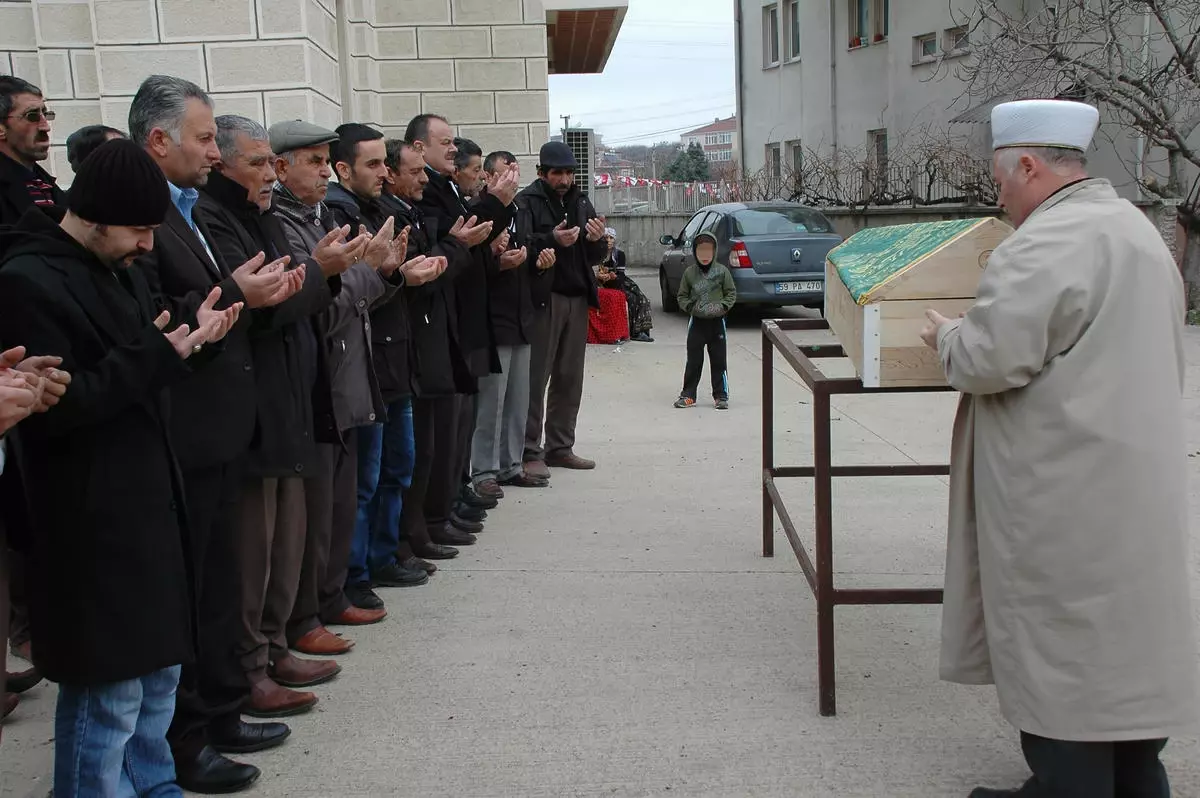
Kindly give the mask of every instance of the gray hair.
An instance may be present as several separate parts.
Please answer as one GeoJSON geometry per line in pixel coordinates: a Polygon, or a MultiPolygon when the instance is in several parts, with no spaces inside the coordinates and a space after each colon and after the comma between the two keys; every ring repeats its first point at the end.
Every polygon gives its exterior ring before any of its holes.
{"type": "Polygon", "coordinates": [[[1086,169],[1087,157],[1085,153],[1072,149],[1056,147],[1012,147],[998,150],[996,154],[997,163],[1003,173],[1011,175],[1022,155],[1028,155],[1042,162],[1054,173],[1063,176],[1086,169]]]}
{"type": "Polygon", "coordinates": [[[186,79],[163,75],[152,75],[142,83],[132,102],[128,118],[130,137],[138,145],[147,146],[152,131],[156,128],[164,130],[174,142],[179,143],[183,121],[189,99],[198,99],[211,109],[214,104],[207,93],[196,84],[186,79]]]}
{"type": "Polygon", "coordinates": [[[216,141],[222,160],[227,163],[231,162],[240,153],[237,145],[238,133],[245,133],[251,141],[269,141],[269,134],[265,127],[256,121],[246,117],[235,115],[222,115],[215,118],[217,128],[216,141]]]}

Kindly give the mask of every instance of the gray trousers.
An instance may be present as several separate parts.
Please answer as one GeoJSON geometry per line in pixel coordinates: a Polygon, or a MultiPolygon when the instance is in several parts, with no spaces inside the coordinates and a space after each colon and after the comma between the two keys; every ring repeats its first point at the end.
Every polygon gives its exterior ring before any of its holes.
{"type": "Polygon", "coordinates": [[[525,437],[529,412],[531,349],[530,345],[502,346],[497,347],[503,373],[482,378],[479,383],[480,391],[477,397],[476,424],[471,449],[472,479],[477,484],[489,479],[506,480],[517,476],[522,472],[525,437]]]}
{"type": "Polygon", "coordinates": [[[525,439],[524,461],[541,460],[548,456],[569,454],[573,451],[577,421],[583,390],[588,329],[588,302],[586,297],[568,297],[552,293],[549,308],[539,314],[531,356],[531,391],[525,439]],[[543,428],[546,441],[542,447],[543,428]]]}
{"type": "Polygon", "coordinates": [[[238,565],[243,587],[242,619],[237,651],[251,685],[266,678],[269,663],[289,655],[285,629],[293,611],[298,590],[306,543],[307,511],[303,478],[252,478],[245,481],[238,511],[239,561],[238,565]]]}

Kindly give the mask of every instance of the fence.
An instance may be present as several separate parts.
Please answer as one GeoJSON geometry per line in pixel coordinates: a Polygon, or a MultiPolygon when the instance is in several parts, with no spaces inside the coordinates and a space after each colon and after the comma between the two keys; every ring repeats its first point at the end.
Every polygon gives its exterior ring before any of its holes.
{"type": "Polygon", "coordinates": [[[737,180],[690,183],[659,183],[633,180],[630,185],[618,184],[593,187],[591,197],[600,214],[690,214],[708,205],[727,202],[786,200],[823,208],[920,207],[943,205],[992,206],[997,201],[997,189],[991,177],[991,166],[989,162],[964,159],[952,162],[931,158],[915,164],[890,165],[883,169],[866,165],[838,169],[817,166],[798,173],[778,177],[761,174],[737,180]]]}

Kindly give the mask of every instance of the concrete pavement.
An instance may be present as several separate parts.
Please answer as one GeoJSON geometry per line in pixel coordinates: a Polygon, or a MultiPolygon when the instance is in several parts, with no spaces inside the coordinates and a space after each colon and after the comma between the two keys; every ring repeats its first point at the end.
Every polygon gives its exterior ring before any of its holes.
{"type": "MultiPolygon", "coordinates": [[[[941,684],[936,673],[939,608],[838,608],[839,717],[820,718],[816,706],[814,602],[781,533],[773,561],[759,555],[760,317],[734,317],[730,332],[731,411],[673,409],[684,366],[684,318],[656,311],[655,343],[591,348],[577,451],[601,463],[594,473],[557,472],[548,491],[511,491],[479,540],[422,588],[381,592],[392,614],[380,626],[345,631],[358,642],[338,680],[316,689],[322,700],[314,712],[293,720],[294,737],[281,749],[245,758],[264,769],[255,796],[442,796],[460,798],[615,796],[962,798],[978,783],[1015,787],[1026,775],[1015,732],[999,718],[992,690],[941,684]]],[[[838,582],[843,585],[937,585],[942,571],[946,485],[938,478],[840,481],[834,488],[838,582]]],[[[945,461],[953,395],[839,398],[832,434],[840,462],[945,461]]],[[[25,796],[49,767],[53,689],[35,689],[5,728],[0,754],[0,796],[25,796]]],[[[779,462],[799,463],[812,446],[807,392],[782,369],[777,389],[779,462]]],[[[1165,756],[1177,796],[1200,796],[1200,743],[1182,738],[1171,743],[1165,756]]],[[[1189,331],[1189,442],[1200,453],[1200,333],[1189,331]]],[[[811,491],[800,481],[783,489],[802,528],[811,527],[811,491]]],[[[653,272],[636,273],[658,308],[653,272]]],[[[1197,459],[1192,469],[1193,501],[1200,495],[1197,459]]]]}

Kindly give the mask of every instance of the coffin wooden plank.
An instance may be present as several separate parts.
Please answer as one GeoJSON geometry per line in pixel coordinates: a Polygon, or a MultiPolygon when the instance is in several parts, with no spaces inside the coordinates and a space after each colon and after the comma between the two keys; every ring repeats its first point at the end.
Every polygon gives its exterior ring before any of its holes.
{"type": "Polygon", "coordinates": [[[857,372],[861,375],[863,367],[863,309],[857,304],[840,278],[833,263],[827,260],[826,265],[825,296],[825,306],[824,315],[832,331],[854,364],[857,372]]]}
{"type": "Polygon", "coordinates": [[[975,296],[980,278],[992,251],[1012,232],[1012,228],[997,219],[988,219],[921,258],[909,267],[898,273],[872,294],[872,301],[884,301],[933,298],[962,298],[975,296]]]}

